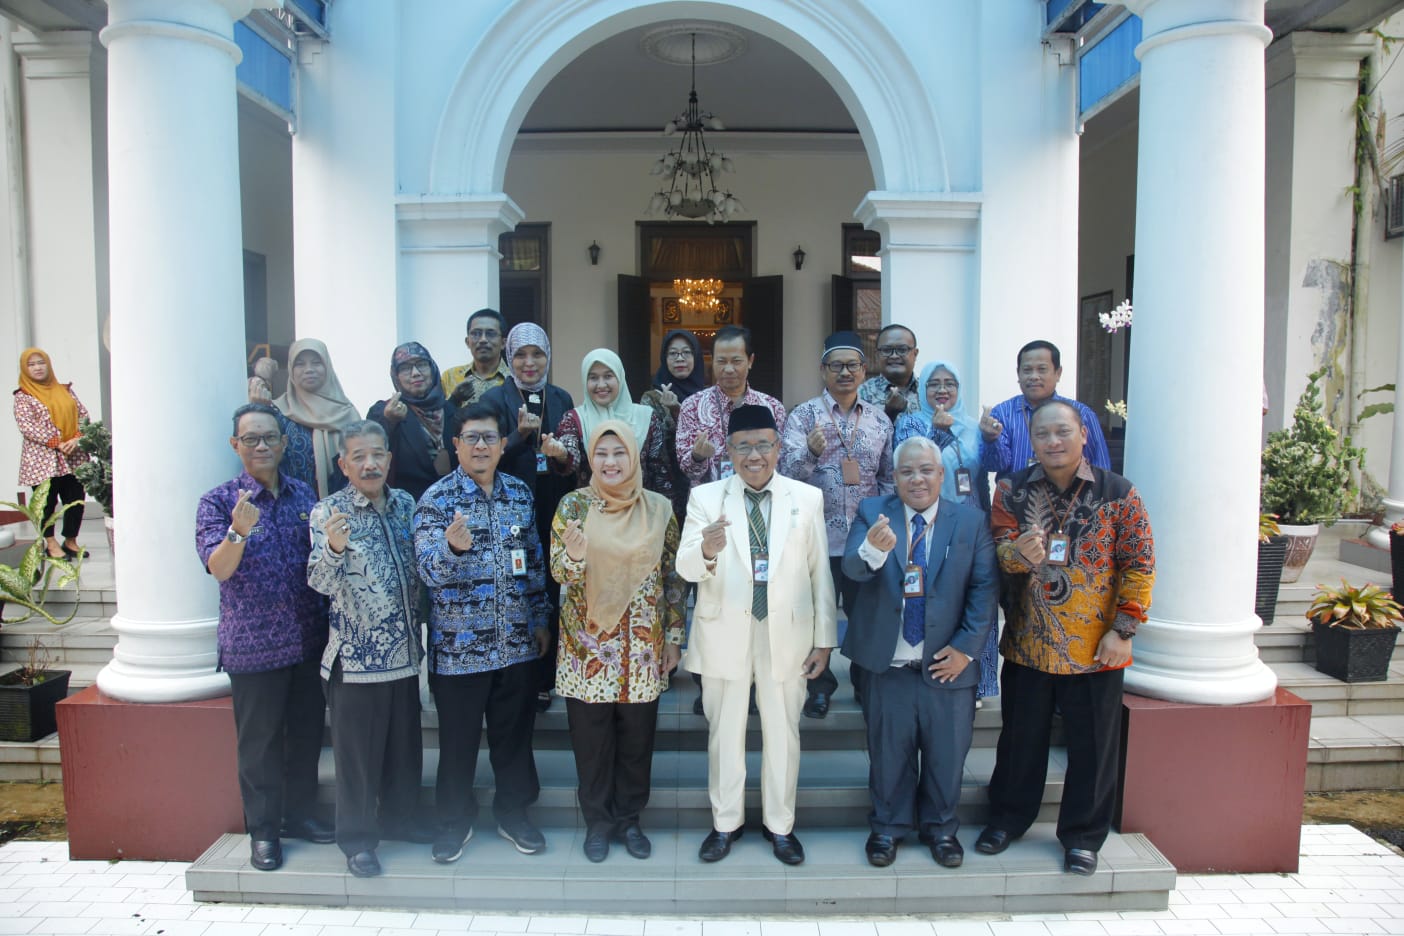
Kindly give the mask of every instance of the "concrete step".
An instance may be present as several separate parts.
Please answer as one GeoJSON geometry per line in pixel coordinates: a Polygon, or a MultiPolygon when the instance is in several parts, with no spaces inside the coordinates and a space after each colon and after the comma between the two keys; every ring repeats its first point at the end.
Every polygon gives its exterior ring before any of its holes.
{"type": "Polygon", "coordinates": [[[250,868],[247,835],[224,835],[187,870],[186,881],[195,901],[336,906],[702,915],[773,913],[817,915],[1165,910],[1176,879],[1175,869],[1144,836],[1112,834],[1101,851],[1099,872],[1087,878],[1062,873],[1062,852],[1050,824],[1040,823],[1000,856],[984,856],[974,852],[975,826],[961,830],[967,858],[960,869],[937,867],[926,848],[909,839],[890,868],[868,866],[863,849],[867,826],[815,829],[797,826],[808,856],[804,865],[788,868],[775,860],[757,827],[752,827],[724,861],[706,865],[696,857],[702,833],[644,826],[654,845],[652,858],[638,862],[616,846],[604,863],[592,864],[581,854],[582,830],[573,825],[543,827],[548,850],[535,856],[522,856],[496,834],[489,818],[484,816],[459,863],[439,866],[430,860],[427,846],[386,841],[377,851],[385,874],[372,880],[352,877],[337,846],[284,842],[285,866],[274,874],[250,868]]]}
{"type": "MultiPolygon", "coordinates": [[[[871,806],[868,785],[868,759],[865,751],[803,751],[800,761],[796,809],[798,824],[804,828],[865,825],[871,806]]],[[[705,830],[712,825],[707,788],[707,757],[704,751],[654,751],[650,798],[643,818],[649,827],[705,830]]],[[[574,825],[577,817],[577,775],[572,751],[537,749],[534,756],[542,792],[531,814],[544,825],[574,825]]],[[[988,813],[988,782],[994,766],[994,749],[971,750],[965,766],[960,813],[962,823],[983,823],[988,813]]],[[[1066,751],[1056,747],[1050,752],[1048,773],[1039,820],[1056,820],[1066,769],[1066,751]]],[[[747,753],[746,799],[748,820],[760,821],[760,752],[752,750],[747,753]]],[[[479,755],[474,785],[475,797],[485,811],[493,800],[494,782],[486,751],[479,755]]],[[[319,800],[330,805],[335,800],[333,754],[324,748],[319,764],[319,800]]],[[[421,800],[426,806],[432,803],[439,751],[430,749],[424,751],[421,800]]]]}
{"type": "Polygon", "coordinates": [[[1312,704],[1313,719],[1344,716],[1404,714],[1404,661],[1398,653],[1390,668],[1388,678],[1379,682],[1346,683],[1317,671],[1311,662],[1274,662],[1269,665],[1278,676],[1279,684],[1312,704]]]}

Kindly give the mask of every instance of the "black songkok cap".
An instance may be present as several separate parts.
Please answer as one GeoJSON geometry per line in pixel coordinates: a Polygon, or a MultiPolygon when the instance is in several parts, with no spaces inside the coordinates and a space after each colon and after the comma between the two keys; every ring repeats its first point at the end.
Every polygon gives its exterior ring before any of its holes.
{"type": "Polygon", "coordinates": [[[866,361],[866,355],[863,349],[861,339],[854,331],[840,331],[832,334],[825,339],[821,361],[825,360],[831,351],[845,349],[857,351],[862,359],[866,361]]]}
{"type": "Polygon", "coordinates": [[[740,406],[734,409],[730,416],[727,429],[728,435],[738,432],[769,429],[778,432],[774,415],[768,407],[753,404],[740,406]]]}

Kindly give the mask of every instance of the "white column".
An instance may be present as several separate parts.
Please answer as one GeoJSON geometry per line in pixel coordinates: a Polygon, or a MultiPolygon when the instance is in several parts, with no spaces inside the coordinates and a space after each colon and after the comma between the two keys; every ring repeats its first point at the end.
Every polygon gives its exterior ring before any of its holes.
{"type": "Polygon", "coordinates": [[[228,693],[227,676],[216,671],[217,586],[197,560],[191,532],[199,495],[235,474],[238,465],[228,445],[231,412],[244,398],[241,237],[235,70],[241,55],[233,40],[233,23],[251,8],[250,0],[109,0],[109,24],[100,35],[108,50],[109,112],[109,164],[115,505],[118,513],[116,572],[118,614],[112,621],[119,638],[112,662],[97,677],[102,692],[133,702],[189,701],[228,693]]]}
{"type": "Polygon", "coordinates": [[[1231,704],[1264,700],[1275,690],[1276,676],[1259,659],[1252,635],[1262,625],[1253,613],[1258,502],[1264,242],[1264,48],[1271,35],[1263,24],[1264,0],[1133,0],[1126,5],[1144,18],[1144,38],[1136,52],[1142,64],[1136,238],[1136,312],[1133,330],[1126,471],[1147,505],[1154,533],[1157,573],[1150,619],[1139,631],[1125,685],[1135,693],[1181,702],[1231,704]]]}
{"type": "Polygon", "coordinates": [[[948,359],[962,370],[962,378],[969,387],[978,387],[979,264],[978,259],[979,223],[982,206],[979,193],[912,193],[870,192],[855,210],[855,217],[866,227],[882,234],[882,322],[898,322],[913,329],[924,360],[948,359]]]}
{"type": "Polygon", "coordinates": [[[1385,549],[1390,549],[1388,531],[1391,524],[1404,520],[1404,322],[1399,329],[1393,415],[1393,427],[1387,495],[1383,499],[1385,514],[1384,524],[1371,529],[1366,537],[1368,541],[1385,549]]]}
{"type": "Polygon", "coordinates": [[[499,306],[499,235],[514,228],[523,218],[523,211],[504,193],[476,196],[428,196],[402,200],[397,207],[399,252],[400,312],[402,333],[423,343],[444,367],[465,361],[464,337],[467,316],[479,308],[499,306]]]}

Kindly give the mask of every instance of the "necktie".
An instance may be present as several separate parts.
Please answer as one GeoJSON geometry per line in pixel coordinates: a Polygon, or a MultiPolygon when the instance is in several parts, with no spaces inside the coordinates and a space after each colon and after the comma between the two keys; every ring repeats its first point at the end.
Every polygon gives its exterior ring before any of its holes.
{"type": "MultiPolygon", "coordinates": [[[[748,527],[751,556],[768,554],[768,540],[765,520],[761,509],[762,499],[768,497],[769,491],[755,492],[747,490],[745,494],[748,506],[748,527]]],[[[753,582],[753,593],[752,617],[758,620],[766,617],[768,613],[768,582],[753,582]]]]}
{"type": "MultiPolygon", "coordinates": [[[[924,623],[925,601],[924,597],[908,598],[904,601],[903,620],[903,638],[909,644],[915,646],[922,643],[924,639],[925,621],[924,623]]],[[[910,542],[917,545],[909,560],[921,569],[924,587],[927,563],[927,551],[926,544],[918,541],[926,525],[924,517],[920,513],[913,516],[910,533],[910,542]]]]}

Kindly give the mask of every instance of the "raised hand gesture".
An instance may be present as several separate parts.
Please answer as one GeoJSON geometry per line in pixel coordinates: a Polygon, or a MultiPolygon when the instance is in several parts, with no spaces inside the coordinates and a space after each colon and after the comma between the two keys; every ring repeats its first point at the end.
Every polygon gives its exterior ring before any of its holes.
{"type": "Polygon", "coordinates": [[[726,529],[729,525],[724,513],[717,520],[702,529],[702,552],[703,558],[710,562],[725,548],[727,541],[726,529]]]}
{"type": "Polygon", "coordinates": [[[806,440],[808,448],[815,457],[821,457],[824,453],[826,446],[826,439],[822,427],[816,425],[808,434],[806,440]]]}
{"type": "Polygon", "coordinates": [[[530,412],[528,405],[524,404],[518,409],[518,431],[520,435],[525,436],[540,429],[541,425],[541,418],[530,412]]]}
{"type": "Polygon", "coordinates": [[[896,534],[891,528],[889,518],[884,514],[879,514],[877,519],[869,529],[866,540],[873,548],[883,552],[890,552],[897,544],[896,534]]]}
{"type": "Polygon", "coordinates": [[[384,408],[383,413],[386,420],[392,423],[397,423],[403,420],[407,414],[407,405],[401,401],[402,392],[396,391],[387,402],[384,408]]]}
{"type": "Polygon", "coordinates": [[[462,516],[461,512],[456,510],[453,521],[445,530],[445,538],[452,552],[457,555],[461,555],[471,549],[474,541],[472,533],[467,524],[467,520],[462,516]]]}
{"type": "Polygon", "coordinates": [[[699,432],[693,442],[691,455],[694,460],[698,462],[704,462],[712,458],[716,452],[716,448],[707,435],[703,432],[699,432]]]}
{"type": "Polygon", "coordinates": [[[580,562],[585,559],[588,542],[579,519],[573,519],[568,521],[561,537],[567,556],[573,561],[580,562]]]}
{"type": "Polygon", "coordinates": [[[1003,428],[1002,424],[991,416],[991,408],[987,406],[982,408],[982,414],[979,421],[979,428],[985,441],[993,442],[1001,435],[1003,428]]]}
{"type": "Polygon", "coordinates": [[[559,440],[551,433],[547,433],[542,436],[541,448],[541,452],[547,456],[557,460],[563,461],[569,456],[563,443],[559,440]]]}
{"type": "Polygon", "coordinates": [[[333,511],[326,519],[323,524],[323,530],[327,538],[327,545],[335,554],[341,554],[345,549],[349,541],[349,515],[340,511],[333,511]]]}
{"type": "Polygon", "coordinates": [[[1016,548],[1024,559],[1032,565],[1040,565],[1046,557],[1046,539],[1044,531],[1038,528],[1032,528],[1021,534],[1015,542],[1016,548]]]}
{"type": "Polygon", "coordinates": [[[680,401],[672,389],[671,383],[661,384],[660,391],[660,401],[662,405],[670,409],[677,409],[680,405],[680,401]]]}
{"type": "Polygon", "coordinates": [[[954,423],[954,418],[944,407],[938,404],[934,408],[932,423],[934,427],[945,429],[949,429],[954,423]]]}

